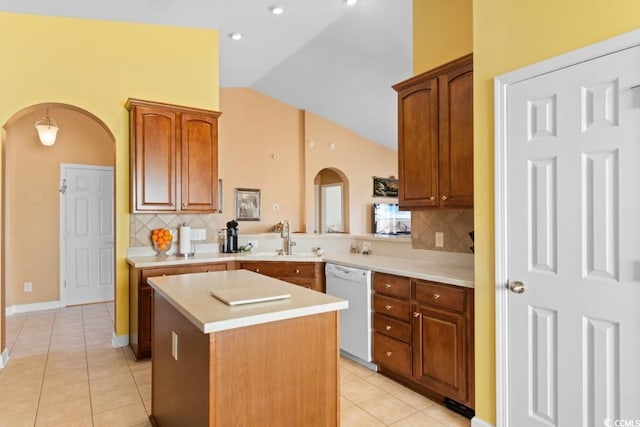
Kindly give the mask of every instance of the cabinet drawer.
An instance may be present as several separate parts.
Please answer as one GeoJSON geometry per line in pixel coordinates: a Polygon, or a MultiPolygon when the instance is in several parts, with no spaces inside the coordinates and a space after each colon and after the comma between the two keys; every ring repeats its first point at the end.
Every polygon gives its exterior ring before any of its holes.
{"type": "Polygon", "coordinates": [[[390,370],[409,378],[412,372],[411,367],[412,365],[411,346],[407,344],[376,332],[374,332],[373,341],[373,358],[376,363],[390,370]]]}
{"type": "Polygon", "coordinates": [[[314,278],[294,277],[279,277],[278,279],[285,281],[289,283],[311,289],[314,289],[316,282],[314,278]]]}
{"type": "Polygon", "coordinates": [[[220,271],[227,269],[226,263],[216,263],[214,264],[199,264],[167,267],[146,269],[141,269],[141,275],[142,283],[146,285],[146,279],[150,277],[165,276],[203,272],[220,271]]]}
{"type": "Polygon", "coordinates": [[[458,287],[439,284],[423,281],[416,281],[415,292],[415,298],[417,303],[461,312],[465,312],[466,308],[466,294],[464,289],[458,287]]]}
{"type": "Polygon", "coordinates": [[[373,288],[376,293],[380,293],[400,299],[408,301],[410,296],[410,279],[403,277],[380,273],[375,272],[373,276],[373,288]]]}
{"type": "Polygon", "coordinates": [[[409,323],[401,321],[375,313],[374,316],[374,328],[376,331],[388,336],[398,339],[405,342],[410,343],[411,338],[410,327],[409,323]]]}
{"type": "Polygon", "coordinates": [[[257,273],[277,278],[290,277],[315,278],[315,263],[304,263],[284,262],[273,261],[269,262],[240,262],[240,268],[256,272],[257,273]]]}
{"type": "Polygon", "coordinates": [[[375,312],[406,321],[409,321],[410,312],[410,308],[409,304],[399,300],[376,294],[374,296],[374,308],[375,312]]]}

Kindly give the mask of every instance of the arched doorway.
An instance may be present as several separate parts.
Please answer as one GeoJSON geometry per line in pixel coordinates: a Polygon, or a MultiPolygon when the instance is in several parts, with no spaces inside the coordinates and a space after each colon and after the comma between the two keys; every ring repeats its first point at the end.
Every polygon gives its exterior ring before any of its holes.
{"type": "Polygon", "coordinates": [[[314,179],[314,191],[315,197],[314,218],[314,233],[348,233],[350,228],[349,219],[349,183],[347,177],[341,170],[334,168],[324,168],[317,173],[314,179]]]}
{"type": "MultiPolygon", "coordinates": [[[[61,295],[60,265],[61,253],[60,217],[61,163],[115,167],[115,137],[104,122],[91,113],[76,106],[58,103],[48,103],[29,106],[15,113],[3,126],[2,141],[2,233],[3,239],[1,284],[3,294],[1,312],[4,317],[7,308],[25,311],[52,308],[60,305],[61,295]],[[48,107],[50,116],[56,120],[60,129],[55,144],[49,147],[42,145],[39,141],[34,123],[44,115],[48,107]],[[24,292],[30,287],[31,291],[24,292]]],[[[115,221],[111,225],[115,234],[115,221]]],[[[115,278],[115,268],[110,274],[115,278]]]]}

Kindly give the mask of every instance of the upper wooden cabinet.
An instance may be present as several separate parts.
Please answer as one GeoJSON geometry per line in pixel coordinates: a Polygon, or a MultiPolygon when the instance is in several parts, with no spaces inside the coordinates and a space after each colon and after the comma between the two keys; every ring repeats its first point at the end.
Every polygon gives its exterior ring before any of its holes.
{"type": "Polygon", "coordinates": [[[473,75],[472,54],[461,58],[392,86],[398,93],[398,114],[399,207],[411,210],[432,207],[473,207],[473,75]]]}
{"type": "Polygon", "coordinates": [[[131,203],[132,212],[216,212],[218,208],[218,135],[217,123],[220,113],[218,112],[134,99],[129,99],[126,106],[130,113],[131,167],[132,196],[131,203]]]}

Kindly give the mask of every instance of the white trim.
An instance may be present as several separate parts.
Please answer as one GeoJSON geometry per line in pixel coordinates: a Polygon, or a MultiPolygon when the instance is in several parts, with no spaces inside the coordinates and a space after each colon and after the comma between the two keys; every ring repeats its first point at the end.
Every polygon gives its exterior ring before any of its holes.
{"type": "Polygon", "coordinates": [[[494,427],[493,425],[485,421],[478,418],[479,417],[473,417],[471,421],[471,427],[494,427]]]}
{"type": "Polygon", "coordinates": [[[129,345],[129,336],[127,335],[121,335],[119,336],[114,333],[116,332],[113,332],[112,338],[111,342],[113,347],[124,347],[128,345],[129,345]]]}
{"type": "Polygon", "coordinates": [[[60,301],[47,301],[49,302],[44,302],[28,304],[17,305],[6,307],[6,316],[10,316],[14,314],[30,312],[49,310],[61,308],[62,306],[60,301]]]}
{"type": "MultiPolygon", "coordinates": [[[[565,68],[603,56],[640,45],[640,30],[635,30],[616,37],[558,56],[528,66],[496,77],[494,81],[494,176],[495,194],[494,209],[495,231],[495,275],[496,297],[495,303],[496,329],[496,419],[498,427],[508,427],[509,416],[508,339],[508,252],[507,228],[508,222],[506,183],[507,139],[507,94],[509,86],[522,81],[565,68]]],[[[473,426],[476,427],[475,418],[473,426]]]]}
{"type": "Polygon", "coordinates": [[[9,349],[5,348],[0,355],[0,369],[2,369],[6,366],[9,359],[9,355],[8,350],[9,349]]]}

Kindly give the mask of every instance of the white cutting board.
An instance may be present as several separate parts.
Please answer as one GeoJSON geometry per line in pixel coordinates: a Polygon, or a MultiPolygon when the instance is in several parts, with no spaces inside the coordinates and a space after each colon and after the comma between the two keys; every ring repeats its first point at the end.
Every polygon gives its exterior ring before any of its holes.
{"type": "Polygon", "coordinates": [[[211,295],[221,301],[231,306],[269,301],[285,299],[291,297],[291,294],[285,291],[270,289],[269,287],[261,286],[248,286],[250,287],[232,288],[211,290],[211,295]]]}

